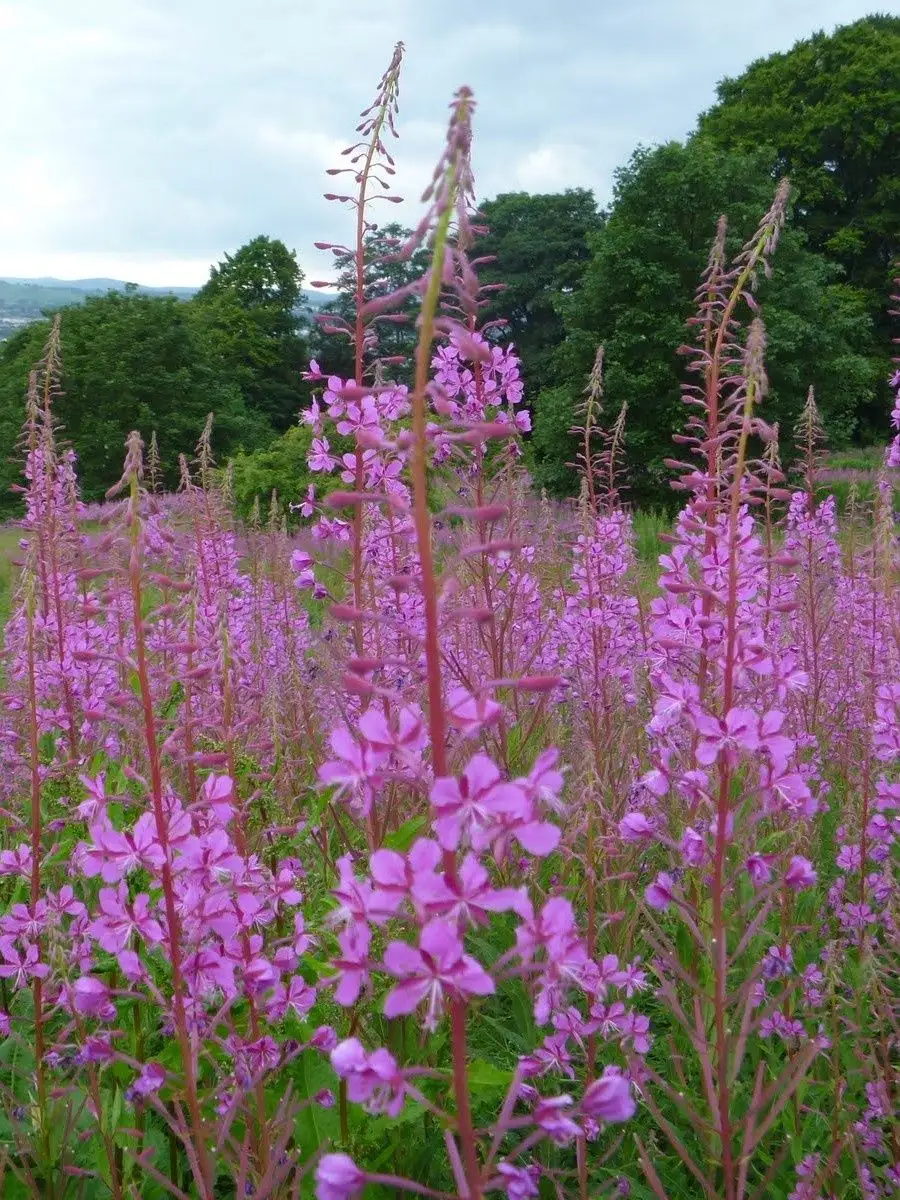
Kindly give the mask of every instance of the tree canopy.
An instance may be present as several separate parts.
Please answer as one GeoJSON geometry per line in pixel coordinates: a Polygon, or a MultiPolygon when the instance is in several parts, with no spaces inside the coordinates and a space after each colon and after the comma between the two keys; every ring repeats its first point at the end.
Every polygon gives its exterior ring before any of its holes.
{"type": "MultiPolygon", "coordinates": [[[[627,443],[637,498],[657,498],[668,476],[662,460],[670,454],[671,434],[683,425],[685,416],[679,393],[686,366],[676,351],[687,340],[686,323],[721,212],[729,217],[729,251],[737,251],[770,205],[774,188],[768,167],[758,156],[722,151],[700,139],[636,152],[630,163],[617,174],[613,208],[604,228],[590,238],[591,259],[578,290],[556,302],[566,334],[553,359],[556,383],[538,396],[532,454],[539,479],[554,491],[574,488],[573,443],[568,431],[576,422],[577,406],[598,342],[606,346],[606,411],[609,424],[624,404],[628,403],[627,443]]],[[[800,410],[809,384],[815,385],[826,424],[835,441],[845,441],[857,430],[861,409],[875,397],[880,362],[873,354],[871,318],[861,294],[842,281],[840,269],[809,249],[800,230],[787,230],[775,256],[773,277],[761,286],[759,296],[769,335],[768,368],[771,390],[765,404],[766,419],[790,425],[800,410]]]]}
{"type": "Polygon", "coordinates": [[[578,288],[590,257],[588,238],[603,226],[592,191],[579,188],[553,194],[504,193],[479,205],[488,232],[478,242],[477,255],[493,258],[479,269],[481,283],[501,285],[485,311],[485,320],[501,319],[507,323],[498,337],[514,343],[522,360],[527,398],[532,399],[551,382],[551,355],[565,333],[555,298],[578,288]]]}
{"type": "MultiPolygon", "coordinates": [[[[428,250],[420,246],[412,254],[399,256],[397,252],[410,238],[412,231],[395,222],[370,227],[364,236],[365,260],[363,275],[364,295],[370,300],[387,296],[422,278],[428,262],[428,250]]],[[[338,296],[321,311],[312,340],[314,355],[326,374],[335,374],[348,378],[354,374],[353,353],[348,339],[321,329],[328,329],[335,317],[352,329],[356,315],[356,255],[348,251],[335,254],[334,267],[337,272],[338,296]]],[[[411,381],[412,364],[417,336],[415,321],[420,305],[418,295],[411,295],[391,310],[390,319],[376,319],[373,326],[377,339],[366,346],[366,361],[371,364],[376,359],[386,363],[385,376],[406,383],[411,381]]]]}
{"type": "MultiPolygon", "coordinates": [[[[99,499],[115,479],[128,432],[136,428],[147,438],[156,429],[162,455],[165,482],[172,487],[178,480],[177,454],[193,450],[209,412],[215,413],[214,446],[223,456],[241,446],[258,446],[271,430],[265,419],[252,411],[192,305],[170,297],[145,296],[132,291],[88,298],[84,304],[61,310],[62,395],[55,408],[67,438],[78,454],[81,485],[86,499],[99,499]]],[[[23,400],[31,367],[41,357],[50,322],[42,321],[29,326],[3,344],[0,353],[0,435],[11,450],[23,420],[23,400]]],[[[3,464],[3,492],[20,477],[21,464],[10,461],[3,464]]]]}
{"type": "Polygon", "coordinates": [[[900,16],[872,15],[827,34],[822,31],[796,43],[791,50],[755,61],[737,78],[726,78],[717,86],[718,102],[699,119],[699,134],[723,149],[759,152],[774,176],[789,175],[798,193],[791,222],[807,234],[811,249],[825,253],[844,268],[847,282],[876,294],[879,309],[887,293],[891,267],[900,249],[900,16]]]}
{"type": "Polygon", "coordinates": [[[308,361],[309,348],[302,334],[302,284],[304,276],[294,253],[280,240],[259,235],[211,269],[209,280],[194,298],[193,306],[217,352],[228,365],[249,406],[264,416],[276,430],[285,430],[296,418],[297,412],[309,396],[300,376],[308,361]]]}

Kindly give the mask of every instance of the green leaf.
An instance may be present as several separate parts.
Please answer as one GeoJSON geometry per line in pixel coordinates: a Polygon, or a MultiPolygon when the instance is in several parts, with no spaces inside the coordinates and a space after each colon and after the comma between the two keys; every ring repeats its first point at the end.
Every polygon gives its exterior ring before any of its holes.
{"type": "Polygon", "coordinates": [[[340,1125],[338,1107],[326,1109],[312,1099],[318,1092],[326,1088],[335,1090],[335,1075],[328,1062],[315,1052],[307,1052],[300,1056],[294,1078],[298,1098],[309,1101],[297,1117],[297,1136],[302,1160],[330,1144],[338,1144],[340,1140],[340,1125]]]}
{"type": "Polygon", "coordinates": [[[503,1091],[508,1088],[513,1076],[513,1070],[498,1067],[484,1060],[478,1059],[469,1064],[468,1075],[470,1086],[475,1093],[499,1091],[503,1091]]]}
{"type": "Polygon", "coordinates": [[[407,852],[420,832],[426,826],[426,818],[423,814],[411,818],[405,822],[395,831],[386,836],[383,843],[386,848],[402,853],[407,852]]]}

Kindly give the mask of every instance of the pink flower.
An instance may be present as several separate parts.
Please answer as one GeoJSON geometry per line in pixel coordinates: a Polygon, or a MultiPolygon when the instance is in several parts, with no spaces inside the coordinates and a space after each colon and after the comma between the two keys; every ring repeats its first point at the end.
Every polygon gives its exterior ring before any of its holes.
{"type": "Polygon", "coordinates": [[[325,785],[337,784],[336,797],[349,790],[360,803],[363,813],[367,814],[371,807],[374,787],[378,780],[380,769],[387,760],[388,754],[364,741],[357,741],[345,726],[340,726],[331,733],[330,742],[335,758],[322,764],[318,772],[320,782],[325,785]]]}
{"type": "Polygon", "coordinates": [[[191,835],[184,839],[176,865],[176,870],[190,872],[196,885],[206,888],[239,877],[243,868],[243,861],[236,852],[227,832],[217,826],[200,837],[191,835]]]}
{"type": "Polygon", "coordinates": [[[136,869],[143,868],[155,873],[162,868],[165,858],[157,837],[155,821],[152,813],[144,813],[138,819],[132,832],[123,833],[105,825],[95,824],[91,827],[92,845],[82,859],[82,872],[89,877],[99,874],[106,883],[117,883],[136,869]]]}
{"type": "Polygon", "coordinates": [[[517,778],[515,782],[532,802],[538,810],[547,809],[558,813],[563,810],[561,795],[564,782],[563,772],[557,768],[560,752],[554,747],[550,747],[538,755],[528,776],[517,778]]]}
{"type": "Polygon", "coordinates": [[[101,888],[98,897],[100,916],[93,921],[89,928],[91,934],[102,948],[110,953],[115,954],[126,948],[133,934],[138,935],[151,944],[162,942],[163,934],[162,927],[150,914],[150,900],[148,894],[140,893],[129,903],[127,888],[121,883],[118,889],[101,888]]]}
{"type": "Polygon", "coordinates": [[[771,878],[771,866],[772,856],[765,856],[758,853],[751,853],[744,864],[754,886],[759,887],[769,882],[771,878]]]}
{"type": "Polygon", "coordinates": [[[364,982],[368,981],[368,955],[371,939],[371,935],[367,926],[358,924],[349,926],[338,938],[341,952],[333,964],[337,969],[336,986],[334,997],[338,1004],[347,1007],[355,1003],[364,982]]]}
{"type": "Polygon", "coordinates": [[[312,1008],[316,1001],[316,992],[300,975],[292,975],[286,987],[278,982],[266,1007],[267,1014],[274,1020],[282,1020],[289,1008],[293,1008],[296,1014],[302,1019],[312,1008]]]}
{"type": "Polygon", "coordinates": [[[560,1096],[540,1099],[533,1113],[533,1120],[556,1145],[562,1146],[581,1133],[579,1125],[569,1116],[567,1111],[574,1103],[569,1095],[560,1096]]]}
{"type": "Polygon", "coordinates": [[[619,834],[623,841],[633,843],[644,841],[652,837],[654,833],[653,827],[643,812],[635,811],[626,814],[619,823],[619,834]]]}
{"type": "Polygon", "coordinates": [[[613,1068],[607,1067],[601,1077],[590,1083],[585,1091],[581,1105],[581,1112],[595,1120],[610,1123],[624,1122],[632,1118],[637,1110],[628,1079],[613,1068]]]}
{"type": "Polygon", "coordinates": [[[419,838],[408,858],[394,851],[384,849],[376,851],[370,856],[369,867],[371,876],[375,884],[370,909],[370,919],[379,925],[396,912],[405,899],[409,897],[414,880],[419,872],[426,873],[432,871],[441,858],[441,849],[434,841],[419,838]],[[427,848],[422,862],[417,868],[412,864],[413,855],[420,853],[423,847],[427,848]]]}
{"type": "Polygon", "coordinates": [[[660,872],[653,883],[648,886],[645,891],[645,901],[653,908],[663,912],[674,899],[674,881],[671,875],[664,872],[660,872]]]}
{"type": "Polygon", "coordinates": [[[32,866],[32,855],[30,846],[26,843],[22,843],[14,850],[3,850],[0,854],[0,875],[18,875],[26,878],[30,877],[32,866]]]}
{"type": "Polygon", "coordinates": [[[462,943],[454,926],[449,922],[437,919],[431,921],[421,930],[419,949],[398,941],[391,942],[385,951],[384,967],[400,981],[385,998],[384,1015],[391,1017],[412,1013],[423,1000],[427,1001],[424,1025],[429,1031],[435,1028],[443,1010],[443,999],[445,991],[464,997],[490,995],[495,990],[493,981],[476,960],[464,952],[462,943]]]}
{"type": "Polygon", "coordinates": [[[331,1063],[339,1077],[347,1080],[349,1099],[356,1103],[365,1104],[368,1111],[374,1114],[384,1112],[391,1117],[397,1117],[403,1106],[405,1086],[402,1075],[393,1056],[385,1049],[378,1049],[368,1055],[357,1038],[349,1038],[338,1044],[331,1053],[331,1063]]]}
{"type": "Polygon", "coordinates": [[[116,1012],[115,1007],[110,998],[109,988],[103,981],[93,976],[80,976],[75,982],[72,988],[72,1005],[75,1010],[83,1015],[95,1017],[105,1020],[110,1020],[114,1017],[116,1012]]]}
{"type": "Polygon", "coordinates": [[[724,721],[702,712],[696,713],[695,722],[700,738],[697,749],[697,761],[702,765],[710,765],[721,757],[727,766],[733,767],[737,765],[741,750],[757,750],[760,744],[757,715],[750,710],[732,707],[726,715],[724,721]]]}
{"type": "Polygon", "coordinates": [[[234,814],[234,808],[232,802],[234,787],[233,782],[229,776],[210,774],[204,781],[202,792],[203,802],[218,823],[225,825],[231,820],[234,814]]]}
{"type": "Polygon", "coordinates": [[[166,1073],[161,1065],[151,1062],[144,1065],[140,1074],[128,1090],[126,1098],[133,1099],[143,1097],[157,1092],[165,1082],[166,1073]]]}
{"type": "Polygon", "coordinates": [[[327,438],[321,437],[312,438],[311,450],[307,457],[307,463],[310,470],[314,472],[322,472],[331,473],[337,464],[337,460],[330,452],[330,446],[327,438]]]}
{"type": "Polygon", "coordinates": [[[503,782],[497,767],[486,755],[478,754],[471,759],[460,778],[442,777],[436,779],[431,791],[431,801],[437,815],[433,825],[443,849],[455,850],[461,842],[469,841],[476,850],[485,848],[492,839],[492,827],[499,815],[528,816],[528,802],[522,790],[514,784],[503,782]]]}
{"type": "Polygon", "coordinates": [[[25,946],[24,953],[19,952],[13,937],[1,937],[0,942],[0,954],[4,960],[0,966],[0,977],[12,979],[14,988],[19,989],[28,985],[29,981],[35,978],[45,979],[49,973],[49,966],[41,961],[39,947],[32,942],[25,946]]]}
{"type": "Polygon", "coordinates": [[[361,1192],[365,1184],[365,1175],[346,1153],[327,1153],[320,1159],[315,1169],[316,1191],[317,1200],[351,1200],[361,1192]]]}
{"type": "Polygon", "coordinates": [[[786,885],[793,890],[798,891],[813,886],[817,879],[817,873],[810,861],[803,856],[794,856],[791,860],[784,880],[786,885]]]}
{"type": "Polygon", "coordinates": [[[364,925],[372,918],[373,908],[373,890],[369,879],[356,879],[350,854],[344,854],[336,862],[339,874],[339,882],[333,893],[339,903],[338,907],[329,917],[330,923],[341,925],[364,925]]]}
{"type": "Polygon", "coordinates": [[[474,697],[466,688],[458,686],[451,689],[447,698],[448,718],[451,724],[466,736],[473,736],[486,726],[499,720],[502,710],[500,704],[483,694],[474,697]]]}
{"type": "Polygon", "coordinates": [[[493,889],[488,873],[472,853],[466,855],[458,871],[456,883],[452,884],[432,870],[423,871],[415,876],[412,886],[412,896],[417,905],[430,916],[439,916],[473,924],[487,924],[490,912],[521,911],[525,894],[523,889],[493,889]]]}
{"type": "Polygon", "coordinates": [[[686,864],[693,867],[698,867],[703,864],[707,856],[707,846],[703,837],[692,827],[688,826],[683,833],[680,845],[681,854],[686,864]]]}
{"type": "Polygon", "coordinates": [[[524,1167],[502,1161],[497,1164],[500,1185],[505,1191],[510,1200],[531,1200],[539,1195],[539,1185],[541,1170],[539,1165],[534,1164],[524,1167]]]}

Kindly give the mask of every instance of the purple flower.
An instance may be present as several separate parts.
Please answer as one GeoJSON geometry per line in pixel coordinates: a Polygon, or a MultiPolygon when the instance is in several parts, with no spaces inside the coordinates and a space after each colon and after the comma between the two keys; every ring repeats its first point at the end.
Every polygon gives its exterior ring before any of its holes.
{"type": "Polygon", "coordinates": [[[46,978],[49,974],[49,966],[41,962],[39,947],[33,943],[26,944],[23,953],[17,948],[14,937],[1,937],[0,942],[0,954],[4,960],[0,965],[0,977],[13,979],[13,988],[19,989],[27,986],[30,980],[37,978],[46,978]]]}
{"type": "Polygon", "coordinates": [[[352,925],[339,935],[340,954],[333,964],[337,969],[335,999],[338,1004],[346,1007],[355,1003],[362,987],[369,977],[368,964],[368,955],[371,939],[371,935],[366,925],[352,925]]]}
{"type": "Polygon", "coordinates": [[[435,1028],[443,1010],[443,999],[445,990],[463,997],[491,995],[495,990],[493,981],[476,960],[465,953],[455,926],[438,918],[429,922],[421,931],[419,949],[398,941],[391,942],[385,952],[384,967],[400,981],[385,998],[384,1015],[391,1017],[412,1013],[423,1000],[427,1000],[424,1024],[429,1031],[435,1028]]]}
{"type": "Polygon", "coordinates": [[[80,1014],[105,1020],[111,1020],[115,1015],[115,1007],[110,998],[109,988],[103,981],[93,976],[82,976],[77,979],[72,987],[72,1007],[80,1014]]]}
{"type": "Polygon", "coordinates": [[[437,814],[434,823],[435,832],[444,849],[454,850],[463,842],[469,842],[476,850],[485,848],[492,840],[494,823],[499,815],[529,817],[528,799],[517,785],[502,781],[499,769],[485,754],[477,754],[470,760],[460,778],[442,777],[436,779],[431,791],[431,802],[437,814]]]}
{"type": "Polygon", "coordinates": [[[683,831],[680,847],[682,856],[686,864],[693,867],[702,866],[707,856],[707,844],[703,837],[693,828],[689,826],[683,831]]]}
{"type": "Polygon", "coordinates": [[[630,1081],[615,1069],[608,1066],[602,1076],[589,1084],[582,1099],[581,1108],[582,1113],[597,1121],[608,1123],[624,1122],[632,1118],[636,1110],[636,1105],[632,1095],[630,1081]]]}
{"type": "Polygon", "coordinates": [[[731,708],[723,721],[702,712],[696,714],[695,721],[700,737],[697,749],[697,761],[702,765],[711,765],[721,756],[727,765],[734,767],[739,759],[741,750],[755,750],[759,748],[758,724],[756,715],[750,710],[739,708],[731,708]]]}
{"type": "Polygon", "coordinates": [[[790,944],[782,946],[776,944],[770,947],[763,959],[762,966],[764,975],[771,980],[793,973],[793,956],[790,944]]]}
{"type": "Polygon", "coordinates": [[[346,1153],[328,1153],[320,1159],[315,1171],[317,1200],[350,1200],[361,1192],[365,1183],[365,1175],[346,1153]]]}
{"type": "Polygon", "coordinates": [[[161,1088],[165,1081],[166,1075],[165,1071],[159,1064],[151,1062],[144,1065],[140,1074],[128,1090],[132,1098],[143,1097],[156,1092],[161,1088]]]}
{"type": "Polygon", "coordinates": [[[631,843],[642,842],[652,837],[654,833],[653,827],[643,812],[635,811],[626,814],[619,823],[619,834],[623,841],[631,843]]]}
{"type": "Polygon", "coordinates": [[[497,1164],[497,1170],[499,1174],[499,1186],[503,1188],[510,1200],[530,1200],[539,1195],[540,1165],[534,1164],[524,1167],[502,1161],[497,1164]]]}
{"type": "Polygon", "coordinates": [[[349,1038],[338,1044],[331,1053],[332,1066],[340,1078],[347,1080],[349,1099],[356,1103],[365,1104],[368,1111],[374,1114],[384,1112],[393,1118],[398,1115],[403,1106],[405,1088],[403,1077],[393,1056],[385,1049],[377,1049],[368,1055],[357,1038],[349,1038]]]}
{"type": "Polygon", "coordinates": [[[765,856],[755,852],[749,855],[745,863],[745,867],[755,887],[759,887],[769,882],[772,874],[770,865],[772,856],[765,856]]]}
{"type": "Polygon", "coordinates": [[[541,1098],[534,1109],[533,1120],[556,1145],[564,1145],[581,1133],[580,1126],[567,1114],[573,1103],[571,1096],[561,1095],[555,1097],[541,1098]]]}
{"type": "Polygon", "coordinates": [[[645,889],[645,901],[653,908],[663,912],[674,899],[674,889],[675,885],[673,877],[665,872],[660,872],[657,876],[655,881],[645,889]]]}
{"type": "Polygon", "coordinates": [[[813,886],[817,879],[817,873],[809,860],[801,856],[793,856],[784,878],[785,884],[793,890],[798,891],[813,886]]]}

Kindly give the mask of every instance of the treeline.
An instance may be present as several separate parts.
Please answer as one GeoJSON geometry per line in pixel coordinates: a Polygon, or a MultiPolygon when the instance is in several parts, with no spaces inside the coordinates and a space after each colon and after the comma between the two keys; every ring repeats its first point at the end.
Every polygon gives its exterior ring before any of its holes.
{"type": "MultiPolygon", "coordinates": [[[[55,407],[66,437],[77,451],[84,497],[98,499],[115,479],[127,433],[137,427],[147,439],[156,430],[166,487],[178,483],[178,455],[192,452],[209,412],[215,413],[215,449],[221,457],[260,448],[288,429],[310,397],[301,375],[310,359],[301,302],[303,274],[295,256],[281,241],[260,236],[214,267],[206,285],[187,301],[168,295],[150,295],[133,288],[97,296],[61,310],[62,396],[55,407]]],[[[13,452],[23,417],[23,398],[32,366],[41,357],[48,332],[47,320],[27,326],[0,347],[0,444],[8,451],[0,468],[2,494],[19,479],[21,467],[13,452]]]]}
{"type": "MultiPolygon", "coordinates": [[[[503,284],[484,313],[499,338],[519,348],[534,427],[528,450],[536,481],[558,495],[575,487],[573,425],[597,344],[605,344],[605,419],[610,425],[627,402],[627,443],[634,499],[655,502],[665,495],[671,433],[685,421],[680,396],[685,360],[678,354],[720,215],[728,219],[727,250],[733,253],[753,232],[783,174],[793,182],[790,214],[770,277],[759,288],[768,336],[766,418],[788,435],[812,385],[833,447],[885,441],[892,331],[886,309],[893,264],[900,250],[900,17],[872,16],[752,64],[740,77],[721,82],[716,102],[685,141],[638,149],[617,174],[612,204],[601,212],[591,192],[579,189],[551,195],[505,194],[484,202],[483,282],[503,284]]],[[[260,237],[214,269],[209,283],[189,302],[114,293],[63,313],[64,398],[58,411],[79,454],[86,495],[98,496],[114,475],[128,429],[157,430],[169,482],[177,478],[177,455],[194,444],[209,410],[215,412],[218,456],[235,456],[235,491],[244,506],[276,487],[285,501],[301,500],[310,479],[304,467],[309,428],[294,424],[310,395],[300,375],[310,354],[335,374],[352,372],[340,340],[310,333],[295,311],[304,276],[284,244],[260,237]]],[[[10,339],[0,353],[0,444],[11,447],[21,420],[23,389],[30,364],[38,357],[47,328],[36,325],[10,339]]],[[[371,233],[370,295],[403,286],[423,264],[389,260],[405,231],[388,225],[371,233]]],[[[415,336],[415,300],[408,301],[408,323],[386,326],[378,353],[389,361],[409,355],[415,336]]],[[[352,317],[347,261],[337,261],[346,287],[333,307],[335,316],[352,317]]]]}

